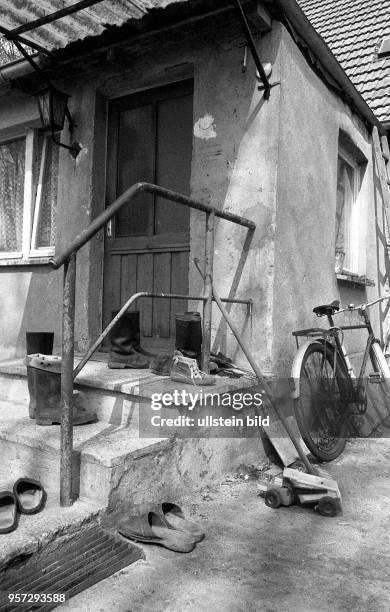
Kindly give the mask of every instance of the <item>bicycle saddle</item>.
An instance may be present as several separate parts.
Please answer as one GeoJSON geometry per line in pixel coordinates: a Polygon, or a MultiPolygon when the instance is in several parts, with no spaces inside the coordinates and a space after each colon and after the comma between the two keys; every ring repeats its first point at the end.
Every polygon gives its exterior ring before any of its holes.
{"type": "Polygon", "coordinates": [[[319,317],[327,315],[328,316],[332,316],[335,312],[339,310],[340,304],[339,300],[334,300],[331,304],[323,305],[318,306],[313,309],[313,312],[319,317]]]}

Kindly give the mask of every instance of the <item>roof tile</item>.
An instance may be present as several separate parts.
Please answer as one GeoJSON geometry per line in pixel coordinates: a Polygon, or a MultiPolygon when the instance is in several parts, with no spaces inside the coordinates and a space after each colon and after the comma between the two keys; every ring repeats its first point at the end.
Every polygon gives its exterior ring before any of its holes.
{"type": "Polygon", "coordinates": [[[390,58],[382,59],[378,61],[377,56],[379,45],[383,37],[390,37],[390,0],[296,0],[313,26],[323,38],[340,63],[351,80],[370,106],[377,117],[382,121],[390,121],[390,58]]]}

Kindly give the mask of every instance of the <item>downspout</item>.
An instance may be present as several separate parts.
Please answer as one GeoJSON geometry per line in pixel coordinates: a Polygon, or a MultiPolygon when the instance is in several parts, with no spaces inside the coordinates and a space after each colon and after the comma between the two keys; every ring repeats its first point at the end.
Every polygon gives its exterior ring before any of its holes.
{"type": "Polygon", "coordinates": [[[331,75],[334,80],[338,82],[341,88],[353,103],[356,108],[360,113],[372,126],[376,126],[381,135],[386,133],[384,127],[374,114],[359,92],[357,90],[323,39],[314,28],[301,9],[295,0],[273,0],[274,6],[286,17],[297,32],[331,75]]]}
{"type": "Polygon", "coordinates": [[[388,134],[390,131],[390,121],[388,120],[382,122],[383,127],[386,131],[388,134]]]}

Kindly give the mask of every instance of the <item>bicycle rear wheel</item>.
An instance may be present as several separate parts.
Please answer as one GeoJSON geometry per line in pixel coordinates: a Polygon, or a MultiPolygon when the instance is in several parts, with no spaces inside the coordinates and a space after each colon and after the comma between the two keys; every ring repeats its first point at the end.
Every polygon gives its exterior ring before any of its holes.
{"type": "Polygon", "coordinates": [[[343,381],[347,377],[340,364],[336,361],[336,368],[334,369],[335,348],[318,343],[309,345],[303,357],[300,372],[300,394],[294,403],[294,409],[297,422],[302,438],[313,455],[323,461],[331,461],[338,457],[344,450],[346,443],[345,437],[346,427],[346,407],[343,398],[343,381]]]}

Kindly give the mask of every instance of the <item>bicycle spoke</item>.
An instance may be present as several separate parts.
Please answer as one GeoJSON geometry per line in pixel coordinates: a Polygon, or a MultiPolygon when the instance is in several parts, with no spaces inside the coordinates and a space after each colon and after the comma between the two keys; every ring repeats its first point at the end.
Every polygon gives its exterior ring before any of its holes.
{"type": "Polygon", "coordinates": [[[343,415],[341,395],[337,376],[335,371],[334,356],[327,347],[314,346],[310,347],[302,365],[300,380],[300,387],[299,408],[297,416],[298,424],[303,431],[301,432],[310,449],[320,456],[331,456],[336,449],[344,444],[341,434],[343,430],[343,415]]]}

